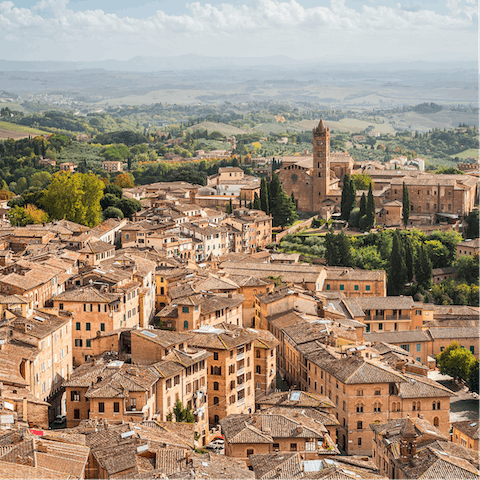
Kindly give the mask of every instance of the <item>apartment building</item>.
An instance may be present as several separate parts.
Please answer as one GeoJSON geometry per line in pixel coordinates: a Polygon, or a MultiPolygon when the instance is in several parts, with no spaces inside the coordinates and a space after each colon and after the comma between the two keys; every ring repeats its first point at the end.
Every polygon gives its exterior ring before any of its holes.
{"type": "Polygon", "coordinates": [[[215,425],[223,418],[231,414],[246,413],[252,413],[255,409],[255,383],[254,343],[256,335],[244,329],[232,327],[224,324],[215,327],[205,326],[193,331],[193,338],[189,340],[189,345],[206,350],[213,355],[208,362],[208,397],[209,423],[215,425]]]}
{"type": "Polygon", "coordinates": [[[72,333],[73,347],[73,359],[74,367],[82,364],[88,356],[93,355],[92,338],[96,337],[97,332],[105,332],[124,327],[133,327],[139,325],[139,310],[138,306],[139,284],[135,282],[126,286],[123,292],[113,293],[102,292],[92,287],[83,287],[65,291],[54,299],[54,307],[61,311],[67,311],[73,314],[73,329],[72,333]]]}
{"type": "Polygon", "coordinates": [[[259,330],[247,329],[258,336],[254,342],[255,374],[254,380],[256,397],[273,392],[276,388],[277,358],[276,350],[280,342],[270,332],[263,330],[259,330]]]}
{"type": "Polygon", "coordinates": [[[386,286],[386,272],[383,270],[367,270],[339,267],[325,267],[326,275],[323,285],[323,290],[330,291],[341,291],[347,297],[384,297],[387,295],[386,286]]]}
{"type": "Polygon", "coordinates": [[[64,380],[69,378],[73,370],[72,347],[72,316],[60,312],[56,314],[50,310],[34,310],[25,316],[11,308],[3,317],[3,321],[0,327],[0,355],[2,367],[1,381],[6,385],[25,387],[38,399],[51,404],[49,412],[50,422],[58,414],[64,413],[66,406],[61,387],[64,380]]]}
{"type": "Polygon", "coordinates": [[[479,418],[464,421],[454,422],[452,424],[452,428],[451,441],[456,444],[460,445],[465,448],[472,449],[478,452],[479,446],[479,418]]]}

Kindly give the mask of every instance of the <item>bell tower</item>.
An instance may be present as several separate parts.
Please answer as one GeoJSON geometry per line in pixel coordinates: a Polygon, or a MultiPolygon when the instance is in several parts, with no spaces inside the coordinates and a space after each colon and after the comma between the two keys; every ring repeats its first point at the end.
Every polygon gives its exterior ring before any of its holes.
{"type": "Polygon", "coordinates": [[[326,128],[322,118],[318,125],[313,131],[313,204],[315,211],[319,211],[324,201],[328,196],[330,188],[330,132],[329,128],[326,128]]]}

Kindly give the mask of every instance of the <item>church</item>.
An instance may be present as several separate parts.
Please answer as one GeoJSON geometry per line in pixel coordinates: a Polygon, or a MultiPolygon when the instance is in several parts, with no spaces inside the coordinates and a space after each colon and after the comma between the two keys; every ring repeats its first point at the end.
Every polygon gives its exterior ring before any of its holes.
{"type": "MultiPolygon", "coordinates": [[[[440,221],[453,221],[461,219],[472,211],[478,197],[478,179],[472,175],[432,174],[414,170],[397,170],[365,169],[365,165],[358,163],[346,152],[330,152],[330,130],[321,119],[318,126],[313,129],[313,156],[300,156],[283,162],[279,172],[279,179],[284,189],[289,196],[293,193],[297,203],[297,210],[318,215],[322,218],[327,218],[332,214],[340,211],[343,180],[346,174],[367,173],[373,179],[373,191],[376,208],[377,223],[388,226],[401,226],[402,220],[403,182],[409,190],[411,206],[409,225],[431,225],[440,221]]],[[[367,195],[366,191],[357,190],[357,206],[363,193],[367,195]]]]}

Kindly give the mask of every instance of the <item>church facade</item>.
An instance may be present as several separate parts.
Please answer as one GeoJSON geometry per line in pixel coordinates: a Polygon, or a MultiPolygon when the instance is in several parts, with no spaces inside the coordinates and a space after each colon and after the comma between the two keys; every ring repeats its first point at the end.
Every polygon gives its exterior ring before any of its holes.
{"type": "MultiPolygon", "coordinates": [[[[351,156],[344,152],[330,152],[330,130],[321,119],[319,124],[313,131],[313,156],[303,157],[283,163],[279,173],[279,179],[288,196],[294,193],[298,210],[319,215],[324,218],[333,213],[340,212],[341,199],[343,180],[346,174],[367,173],[371,176],[374,184],[373,191],[376,208],[377,223],[392,226],[401,224],[398,206],[403,197],[403,182],[407,186],[410,195],[411,209],[409,224],[415,225],[424,224],[428,225],[439,221],[449,221],[462,218],[469,214],[478,200],[478,179],[471,175],[445,175],[431,174],[413,170],[391,170],[371,169],[364,172],[360,163],[356,164],[351,156]]],[[[357,191],[357,205],[362,195],[366,191],[357,191]]]]}

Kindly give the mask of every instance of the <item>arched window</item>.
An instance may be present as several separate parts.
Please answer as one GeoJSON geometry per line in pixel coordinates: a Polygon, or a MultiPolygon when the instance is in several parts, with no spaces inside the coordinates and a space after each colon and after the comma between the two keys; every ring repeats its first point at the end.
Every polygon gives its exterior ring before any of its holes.
{"type": "Polygon", "coordinates": [[[184,323],[184,329],[188,330],[189,326],[189,322],[185,320],[184,323]]]}
{"type": "Polygon", "coordinates": [[[257,350],[256,354],[256,358],[261,358],[261,354],[260,350],[257,350]]]}
{"type": "Polygon", "coordinates": [[[436,402],[432,402],[432,410],[436,410],[436,402]]]}
{"type": "Polygon", "coordinates": [[[215,405],[219,405],[219,399],[218,397],[214,397],[213,400],[213,404],[215,405]]]}
{"type": "Polygon", "coordinates": [[[257,365],[256,368],[256,372],[257,374],[261,374],[261,366],[257,365]]]}
{"type": "Polygon", "coordinates": [[[434,421],[433,423],[435,427],[438,427],[439,425],[439,419],[440,418],[436,417],[435,416],[434,421]]]}
{"type": "Polygon", "coordinates": [[[380,402],[375,402],[374,405],[374,412],[381,412],[381,406],[380,402]]]}
{"type": "Polygon", "coordinates": [[[356,412],[359,413],[363,413],[363,404],[360,403],[356,405],[356,412]]]}
{"type": "Polygon", "coordinates": [[[421,409],[421,402],[419,401],[417,401],[417,411],[420,411],[421,409]]]}
{"type": "Polygon", "coordinates": [[[218,382],[214,382],[213,387],[214,390],[219,390],[219,384],[218,382]]]}
{"type": "Polygon", "coordinates": [[[320,388],[320,392],[323,396],[323,385],[322,384],[320,388]]]}
{"type": "Polygon", "coordinates": [[[220,416],[216,415],[214,417],[214,423],[217,424],[219,423],[219,417],[220,416]]]}

